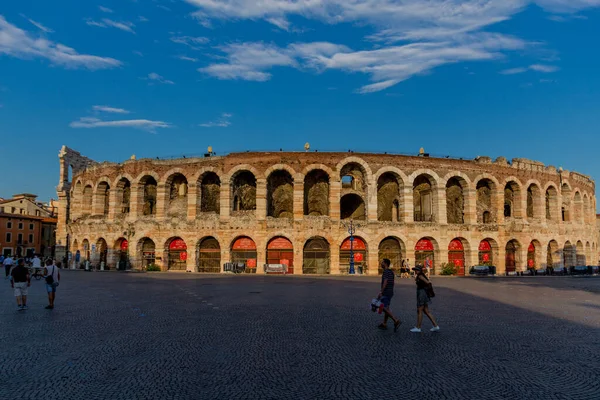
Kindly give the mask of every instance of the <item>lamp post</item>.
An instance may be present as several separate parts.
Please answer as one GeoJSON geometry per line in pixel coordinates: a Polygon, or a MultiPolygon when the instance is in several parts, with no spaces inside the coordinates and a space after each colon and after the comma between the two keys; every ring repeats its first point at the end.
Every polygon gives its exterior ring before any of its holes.
{"type": "Polygon", "coordinates": [[[353,243],[354,241],[354,232],[361,227],[360,224],[356,224],[352,219],[347,222],[342,220],[342,225],[346,228],[350,236],[350,259],[349,274],[355,274],[354,251],[353,243]]]}
{"type": "Polygon", "coordinates": [[[127,238],[126,259],[126,264],[125,268],[126,270],[131,269],[130,260],[129,254],[130,242],[131,237],[135,236],[135,229],[132,223],[128,223],[127,229],[123,232],[123,235],[127,238]]]}

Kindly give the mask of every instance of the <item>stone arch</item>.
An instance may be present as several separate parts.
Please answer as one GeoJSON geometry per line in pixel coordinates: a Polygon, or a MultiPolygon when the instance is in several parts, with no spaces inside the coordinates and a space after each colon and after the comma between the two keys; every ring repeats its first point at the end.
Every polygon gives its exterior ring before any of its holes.
{"type": "Polygon", "coordinates": [[[527,261],[526,265],[527,269],[532,269],[537,270],[541,269],[543,264],[542,253],[542,248],[541,244],[537,239],[533,239],[528,245],[527,254],[527,261]]]}
{"type": "Polygon", "coordinates": [[[317,236],[313,236],[306,241],[303,248],[303,274],[330,274],[330,243],[323,237],[317,236]]]}
{"type": "Polygon", "coordinates": [[[368,244],[366,239],[362,236],[357,236],[355,235],[352,242],[348,236],[341,242],[339,253],[339,267],[341,273],[347,273],[349,272],[351,256],[353,255],[356,269],[364,264],[367,265],[368,257],[368,244]]]}
{"type": "Polygon", "coordinates": [[[430,266],[430,270],[432,274],[436,273],[439,262],[439,252],[440,248],[437,240],[430,236],[425,236],[417,241],[414,248],[415,252],[415,266],[420,265],[424,267],[430,266]]]}
{"type": "Polygon", "coordinates": [[[545,189],[545,209],[546,219],[557,222],[559,221],[558,211],[559,213],[558,202],[558,190],[554,184],[548,184],[545,189]]]}
{"type": "Polygon", "coordinates": [[[419,170],[412,174],[408,179],[412,178],[413,196],[414,222],[435,222],[437,217],[438,191],[438,186],[439,178],[432,170],[430,174],[425,169],[421,174],[419,170]]]}
{"type": "Polygon", "coordinates": [[[505,270],[507,274],[511,273],[515,273],[522,264],[521,255],[521,245],[518,240],[514,239],[510,239],[507,243],[505,247],[505,270]]]}
{"type": "Polygon", "coordinates": [[[165,201],[167,205],[166,210],[168,217],[184,217],[187,215],[188,197],[188,182],[187,177],[183,174],[179,168],[173,169],[170,175],[165,175],[164,185],[165,189],[165,201]]]}
{"type": "Polygon", "coordinates": [[[268,180],[269,176],[273,174],[274,172],[282,170],[287,171],[294,181],[295,180],[296,180],[298,174],[297,173],[294,169],[294,168],[287,164],[280,163],[271,166],[264,171],[263,177],[268,180]]]}
{"type": "Polygon", "coordinates": [[[83,249],[82,258],[85,260],[90,260],[91,252],[91,250],[90,241],[86,238],[85,237],[82,241],[82,251],[83,249]]]}
{"type": "Polygon", "coordinates": [[[377,183],[377,217],[378,221],[402,222],[402,217],[405,206],[403,196],[404,198],[404,182],[398,173],[392,171],[389,171],[378,174],[377,183]]]}
{"type": "Polygon", "coordinates": [[[277,218],[284,218],[293,219],[294,188],[294,181],[293,174],[289,172],[290,168],[288,167],[281,169],[274,169],[267,177],[267,216],[277,218]]]}
{"type": "Polygon", "coordinates": [[[580,223],[583,221],[583,214],[582,210],[583,206],[583,202],[581,193],[577,188],[574,193],[573,200],[574,217],[574,221],[580,223]]]}
{"type": "Polygon", "coordinates": [[[234,176],[241,172],[246,171],[250,172],[256,179],[261,175],[257,169],[253,166],[249,164],[240,164],[235,166],[225,173],[223,180],[227,182],[233,183],[234,176]]]}
{"type": "Polygon", "coordinates": [[[330,178],[331,177],[325,169],[317,168],[308,171],[304,176],[304,200],[303,205],[304,211],[304,215],[319,216],[329,216],[329,210],[330,178]]]}
{"type": "Polygon", "coordinates": [[[256,176],[250,170],[244,169],[239,169],[231,177],[231,208],[233,212],[254,212],[256,209],[256,199],[257,183],[256,176]]]}
{"type": "Polygon", "coordinates": [[[403,241],[399,238],[395,236],[387,236],[379,242],[378,251],[379,249],[378,258],[378,273],[380,276],[383,272],[381,266],[381,261],[385,258],[389,259],[392,262],[390,268],[395,271],[399,272],[406,254],[406,247],[403,241]]]}
{"type": "Polygon", "coordinates": [[[151,175],[145,175],[139,178],[139,185],[138,187],[139,193],[138,197],[141,208],[141,214],[144,216],[152,216],[156,215],[157,208],[158,194],[157,192],[158,188],[158,182],[154,176],[152,176],[157,174],[151,175]]]}
{"type": "Polygon", "coordinates": [[[83,188],[82,204],[81,211],[82,215],[87,216],[91,215],[92,213],[93,195],[93,188],[91,184],[86,184],[83,188]]]}
{"type": "Polygon", "coordinates": [[[545,214],[543,212],[544,208],[541,188],[541,184],[536,180],[531,180],[526,183],[527,190],[526,207],[526,215],[528,219],[541,219],[545,214]]]}
{"type": "Polygon", "coordinates": [[[561,207],[562,219],[563,222],[571,222],[572,214],[572,209],[571,188],[568,182],[563,182],[561,186],[561,193],[562,203],[561,207]]]}
{"type": "Polygon", "coordinates": [[[365,183],[370,181],[372,177],[372,171],[368,163],[359,157],[351,156],[352,157],[347,157],[340,161],[336,166],[336,171],[340,171],[340,175],[343,176],[342,170],[349,164],[356,164],[360,165],[362,170],[365,175],[365,183]]]}
{"type": "Polygon", "coordinates": [[[278,235],[268,239],[266,246],[266,264],[282,264],[287,266],[287,274],[294,274],[294,249],[293,242],[286,236],[282,235],[278,235]]]}
{"type": "Polygon", "coordinates": [[[361,198],[362,202],[365,206],[365,216],[366,214],[366,205],[368,201],[369,191],[368,192],[371,173],[363,164],[355,162],[347,162],[338,170],[340,171],[339,178],[342,184],[340,196],[341,200],[340,205],[340,215],[345,215],[352,214],[352,210],[344,209],[341,204],[351,205],[361,203],[354,201],[350,202],[347,200],[355,197],[353,196],[348,197],[346,201],[342,200],[348,195],[352,194],[361,198]]]}
{"type": "Polygon", "coordinates": [[[205,236],[198,241],[196,247],[196,253],[197,257],[196,266],[198,272],[205,273],[219,273],[221,270],[221,247],[217,238],[213,236],[205,236]]]}
{"type": "Polygon", "coordinates": [[[567,269],[575,265],[576,265],[576,246],[572,245],[570,241],[566,241],[563,248],[563,264],[567,269]]]}
{"type": "Polygon", "coordinates": [[[125,215],[129,214],[131,205],[131,184],[133,180],[131,176],[127,174],[122,174],[116,178],[113,184],[114,189],[116,192],[115,196],[116,200],[115,209],[115,213],[117,216],[121,215],[125,215]]]}
{"type": "Polygon", "coordinates": [[[247,272],[255,273],[257,266],[257,246],[255,241],[250,236],[241,235],[234,238],[231,243],[230,246],[231,261],[235,263],[240,263],[244,265],[247,272]]]}
{"type": "Polygon", "coordinates": [[[492,266],[496,266],[499,261],[499,246],[497,241],[492,238],[488,237],[483,239],[479,242],[478,249],[478,261],[479,265],[492,266]]]}
{"type": "Polygon", "coordinates": [[[477,223],[489,224],[497,222],[497,211],[496,207],[497,201],[497,183],[487,177],[483,177],[476,182],[476,201],[477,223]]]}
{"type": "Polygon", "coordinates": [[[450,224],[463,224],[465,221],[465,211],[467,208],[469,188],[470,188],[470,181],[467,176],[459,172],[454,172],[447,175],[444,179],[446,190],[446,201],[447,223],[450,224]],[[465,197],[465,191],[467,195],[465,197]]]}
{"type": "Polygon", "coordinates": [[[220,214],[220,199],[221,181],[217,172],[211,168],[210,170],[206,170],[200,174],[196,180],[198,188],[198,204],[199,212],[204,213],[213,213],[220,214]]]}
{"type": "Polygon", "coordinates": [[[173,236],[165,241],[164,250],[165,254],[167,254],[167,269],[177,271],[186,271],[187,269],[188,248],[185,240],[178,236],[173,236]]]}
{"type": "Polygon", "coordinates": [[[592,252],[592,248],[590,243],[588,240],[585,245],[585,250],[586,264],[592,264],[593,259],[592,252]]]}
{"type": "Polygon", "coordinates": [[[340,219],[366,220],[366,206],[363,198],[359,195],[355,193],[349,193],[342,196],[340,200],[340,219]]]}
{"type": "Polygon", "coordinates": [[[108,255],[108,246],[106,240],[102,237],[101,237],[97,239],[96,244],[96,253],[97,263],[100,268],[103,264],[107,269],[108,255]]]}
{"type": "Polygon", "coordinates": [[[557,240],[550,240],[547,246],[547,258],[546,262],[547,268],[551,268],[556,269],[561,268],[561,254],[559,246],[557,240]]]}
{"type": "Polygon", "coordinates": [[[522,185],[518,179],[514,177],[510,177],[505,179],[504,184],[504,218],[521,218],[521,207],[522,185]]]}
{"type": "Polygon", "coordinates": [[[154,265],[156,260],[156,246],[155,242],[150,237],[144,236],[137,242],[136,251],[137,257],[139,261],[139,267],[144,269],[150,265],[154,265]]]}
{"type": "Polygon", "coordinates": [[[587,192],[584,192],[583,197],[583,221],[584,223],[593,222],[591,218],[590,205],[590,199],[588,196],[587,192]]]}
{"type": "Polygon", "coordinates": [[[456,274],[460,276],[466,275],[468,265],[467,264],[471,258],[471,250],[469,242],[465,238],[461,237],[456,237],[449,242],[448,249],[448,263],[454,266],[457,270],[456,274]]]}
{"type": "Polygon", "coordinates": [[[110,180],[107,178],[102,178],[97,184],[95,192],[96,196],[97,212],[104,217],[108,217],[110,205],[110,189],[111,191],[110,180]]]}
{"type": "Polygon", "coordinates": [[[576,265],[581,266],[583,266],[587,264],[586,262],[585,249],[583,242],[580,240],[576,242],[576,265]]]}

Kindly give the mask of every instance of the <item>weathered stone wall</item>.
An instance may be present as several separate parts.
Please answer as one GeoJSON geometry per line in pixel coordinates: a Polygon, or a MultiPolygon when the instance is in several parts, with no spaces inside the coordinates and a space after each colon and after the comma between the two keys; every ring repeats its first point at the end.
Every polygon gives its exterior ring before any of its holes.
{"type": "Polygon", "coordinates": [[[481,157],[473,161],[374,154],[342,153],[268,153],[237,153],[222,157],[170,160],[130,160],[121,164],[105,163],[89,166],[73,176],[73,189],[63,205],[72,212],[67,226],[71,241],[95,243],[103,237],[112,251],[127,227],[134,227],[130,248],[136,264],[141,262],[141,241],[151,239],[155,244],[158,263],[167,269],[168,245],[174,237],[182,238],[188,246],[187,269],[197,270],[197,254],[194,250],[202,239],[214,236],[221,248],[221,264],[232,259],[231,245],[239,236],[247,236],[255,242],[259,267],[266,261],[266,248],[272,238],[281,236],[291,240],[294,250],[294,273],[302,273],[304,245],[313,237],[323,237],[329,244],[330,272],[339,273],[340,245],[348,235],[341,222],[346,217],[360,220],[356,235],[366,242],[367,250],[363,264],[376,273],[380,246],[386,238],[395,238],[401,249],[402,257],[414,262],[416,242],[427,237],[434,245],[434,262],[437,270],[448,260],[448,245],[454,239],[460,239],[464,246],[465,265],[478,264],[478,246],[485,238],[492,246],[493,262],[502,273],[508,242],[517,243],[515,256],[518,270],[526,267],[529,244],[534,242],[536,266],[545,266],[549,259],[555,264],[565,262],[563,249],[579,248],[580,259],[567,255],[566,262],[597,259],[597,233],[594,227],[596,203],[594,182],[584,175],[555,169],[536,162],[520,159],[511,161],[481,157]],[[110,190],[108,216],[103,207],[92,206],[90,215],[83,212],[88,206],[83,200],[84,187],[91,186],[96,196],[103,180],[113,188],[130,186],[130,208],[123,207],[124,190],[110,190]],[[415,220],[416,211],[424,205],[418,197],[424,192],[431,219],[415,220]],[[504,202],[511,204],[511,217],[504,218],[504,202]],[[174,176],[185,177],[173,189],[174,176]],[[563,207],[568,215],[567,221],[562,221],[563,207]],[[344,176],[350,176],[352,182],[347,185],[344,176]]]}

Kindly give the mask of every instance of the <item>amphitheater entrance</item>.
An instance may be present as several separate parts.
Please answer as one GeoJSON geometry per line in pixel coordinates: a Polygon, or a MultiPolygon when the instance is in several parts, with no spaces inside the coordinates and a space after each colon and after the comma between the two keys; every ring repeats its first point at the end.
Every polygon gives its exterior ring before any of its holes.
{"type": "Polygon", "coordinates": [[[231,249],[231,262],[244,264],[246,272],[256,273],[257,263],[257,250],[255,242],[251,238],[243,236],[236,239],[233,243],[231,249]]]}
{"type": "Polygon", "coordinates": [[[84,261],[90,260],[90,245],[88,240],[86,239],[85,238],[82,242],[83,252],[84,261]]]}
{"type": "Polygon", "coordinates": [[[529,244],[528,248],[527,257],[527,268],[530,269],[537,269],[538,265],[536,265],[536,247],[533,241],[529,244]]]}
{"type": "Polygon", "coordinates": [[[174,238],[169,241],[168,247],[168,270],[186,270],[187,258],[187,246],[184,240],[180,238],[174,238]]]}
{"type": "Polygon", "coordinates": [[[293,245],[291,241],[284,237],[275,237],[268,242],[267,249],[267,264],[282,264],[287,266],[287,274],[294,274],[294,266],[293,262],[294,254],[293,245]]]}
{"type": "Polygon", "coordinates": [[[576,263],[576,251],[575,246],[570,243],[570,241],[568,241],[564,244],[563,253],[563,262],[565,267],[568,268],[575,265],[576,263]]]}
{"type": "Polygon", "coordinates": [[[518,262],[518,255],[517,253],[520,247],[519,243],[515,240],[512,240],[507,243],[505,250],[505,269],[507,273],[515,273],[518,262]]]}
{"type": "Polygon", "coordinates": [[[149,238],[142,238],[139,243],[141,254],[141,267],[144,268],[148,267],[150,265],[154,265],[156,257],[155,254],[155,245],[154,241],[149,238]]]}
{"type": "Polygon", "coordinates": [[[388,258],[391,262],[391,269],[395,271],[399,272],[402,262],[403,258],[402,247],[400,240],[394,237],[387,237],[380,242],[379,247],[379,253],[378,274],[382,275],[381,260],[388,258]]]}
{"type": "Polygon", "coordinates": [[[339,265],[340,269],[340,273],[348,273],[349,271],[351,255],[352,255],[357,273],[366,272],[366,267],[367,255],[368,255],[366,243],[362,238],[355,236],[351,238],[347,237],[342,243],[340,247],[339,265]]]}
{"type": "Polygon", "coordinates": [[[547,248],[547,266],[549,267],[556,268],[560,268],[561,261],[560,260],[560,250],[558,244],[555,240],[551,240],[548,245],[547,248]]]}
{"type": "Polygon", "coordinates": [[[435,250],[433,242],[427,238],[423,238],[418,241],[415,247],[415,266],[420,265],[424,267],[429,267],[432,274],[434,273],[435,257],[435,250]]]}
{"type": "Polygon", "coordinates": [[[304,246],[303,255],[303,274],[330,274],[330,244],[323,238],[319,237],[315,237],[308,240],[304,246]]]}
{"type": "Polygon", "coordinates": [[[102,266],[103,263],[106,269],[107,267],[108,251],[108,247],[106,242],[105,239],[101,238],[97,241],[96,246],[96,251],[98,255],[98,260],[99,266],[102,266]]]}
{"type": "Polygon", "coordinates": [[[197,261],[197,271],[203,273],[219,273],[221,270],[221,251],[219,243],[214,237],[207,237],[200,240],[198,244],[197,261]]]}
{"type": "Polygon", "coordinates": [[[478,250],[478,260],[480,265],[493,266],[493,257],[492,246],[488,240],[482,240],[479,245],[478,250]]]}
{"type": "Polygon", "coordinates": [[[128,262],[127,256],[128,258],[128,241],[124,238],[119,238],[115,243],[114,249],[116,253],[117,269],[122,270],[126,270],[128,262]]]}
{"type": "Polygon", "coordinates": [[[457,271],[457,275],[461,276],[465,276],[465,256],[464,247],[460,239],[455,239],[450,242],[448,249],[448,262],[456,267],[457,271]]]}

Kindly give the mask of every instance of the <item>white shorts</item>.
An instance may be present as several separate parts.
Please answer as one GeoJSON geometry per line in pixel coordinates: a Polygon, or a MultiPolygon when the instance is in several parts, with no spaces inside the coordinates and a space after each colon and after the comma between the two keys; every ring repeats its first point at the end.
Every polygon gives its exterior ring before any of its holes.
{"type": "Polygon", "coordinates": [[[17,282],[15,283],[14,284],[14,292],[16,297],[23,296],[27,296],[28,292],[28,286],[27,282],[17,282]]]}

